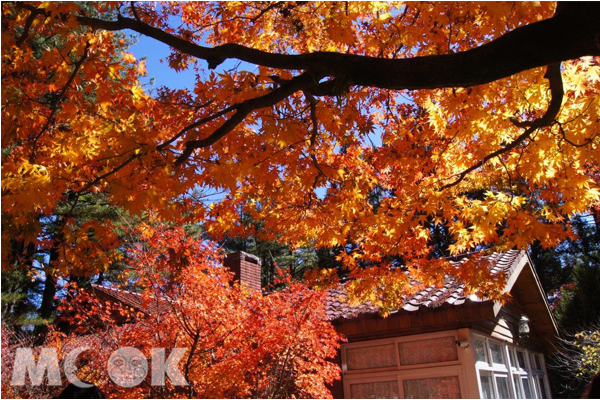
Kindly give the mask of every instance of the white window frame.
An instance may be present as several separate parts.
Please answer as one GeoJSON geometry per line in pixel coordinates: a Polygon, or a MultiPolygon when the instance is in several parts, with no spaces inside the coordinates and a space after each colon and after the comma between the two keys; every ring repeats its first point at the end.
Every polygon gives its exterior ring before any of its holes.
{"type": "Polygon", "coordinates": [[[541,399],[540,378],[542,378],[547,398],[551,398],[551,394],[543,355],[525,348],[509,343],[500,340],[483,334],[472,332],[471,342],[475,353],[475,340],[479,340],[484,342],[484,349],[487,361],[476,361],[476,372],[480,398],[483,398],[483,390],[481,382],[481,374],[491,376],[493,396],[499,398],[498,390],[496,380],[496,376],[506,376],[508,381],[509,391],[509,398],[527,398],[525,394],[524,385],[522,378],[526,377],[528,382],[532,398],[541,399]],[[504,364],[493,363],[490,343],[500,345],[502,349],[504,364]],[[522,352],[525,363],[525,368],[519,367],[519,360],[517,351],[522,352]],[[541,369],[536,369],[532,362],[533,357],[538,357],[541,369]],[[515,378],[520,380],[520,395],[516,394],[515,378]],[[515,365],[512,365],[511,352],[513,355],[515,365]]]}

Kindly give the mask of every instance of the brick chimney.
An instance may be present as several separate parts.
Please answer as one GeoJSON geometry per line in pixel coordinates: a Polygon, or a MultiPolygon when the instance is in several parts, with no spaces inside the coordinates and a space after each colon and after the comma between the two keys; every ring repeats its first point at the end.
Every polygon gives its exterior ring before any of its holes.
{"type": "Polygon", "coordinates": [[[239,252],[231,253],[226,255],[223,262],[223,265],[229,268],[234,274],[234,279],[238,280],[243,284],[250,288],[254,289],[261,290],[261,260],[256,256],[241,251],[239,252]]]}

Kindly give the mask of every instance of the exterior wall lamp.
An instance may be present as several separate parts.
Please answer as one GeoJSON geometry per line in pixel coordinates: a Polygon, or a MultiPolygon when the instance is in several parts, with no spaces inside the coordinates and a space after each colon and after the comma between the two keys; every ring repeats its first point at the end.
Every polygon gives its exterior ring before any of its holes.
{"type": "Polygon", "coordinates": [[[529,318],[522,314],[519,320],[519,337],[522,338],[528,337],[530,333],[530,327],[529,322],[530,322],[529,318]]]}

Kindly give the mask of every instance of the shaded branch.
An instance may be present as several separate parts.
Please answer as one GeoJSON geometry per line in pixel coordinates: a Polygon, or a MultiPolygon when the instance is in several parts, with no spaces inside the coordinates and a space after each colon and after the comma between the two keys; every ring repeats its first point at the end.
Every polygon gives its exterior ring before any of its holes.
{"type": "MultiPolygon", "coordinates": [[[[317,102],[315,98],[308,93],[304,93],[309,103],[310,107],[310,114],[312,127],[312,131],[310,139],[310,157],[314,166],[321,175],[327,179],[327,177],[321,168],[317,159],[315,152],[316,139],[318,135],[318,121],[316,111],[317,106],[317,102]]],[[[314,187],[318,181],[318,175],[315,180],[314,187]]]]}
{"type": "MultiPolygon", "coordinates": [[[[132,1],[131,5],[134,18],[118,15],[114,21],[80,15],[76,17],[77,21],[92,28],[113,31],[129,29],[162,42],[182,53],[207,61],[210,68],[214,68],[228,59],[234,59],[265,67],[305,71],[269,93],[226,108],[215,114],[193,123],[183,129],[156,149],[161,150],[190,131],[227,114],[233,112],[224,123],[207,137],[188,141],[182,153],[175,162],[176,167],[185,163],[196,149],[210,146],[237,127],[252,112],[261,108],[270,107],[301,90],[316,96],[335,94],[340,82],[348,86],[354,85],[375,87],[387,89],[419,89],[453,87],[465,87],[488,83],[531,68],[550,65],[548,72],[554,71],[561,61],[592,55],[600,55],[600,26],[596,18],[600,11],[600,3],[560,3],[553,18],[519,27],[481,46],[465,51],[449,54],[398,59],[388,59],[366,56],[328,52],[318,52],[303,54],[288,54],[272,53],[233,43],[224,44],[213,48],[202,46],[143,22],[139,17],[132,1]],[[323,77],[333,78],[321,84],[317,83],[323,77]]],[[[483,160],[461,173],[457,181],[443,187],[453,186],[458,183],[470,172],[478,168],[490,159],[513,149],[527,139],[535,130],[552,122],[561,104],[557,99],[562,98],[562,83],[560,97],[553,87],[552,103],[545,116],[528,126],[520,123],[527,130],[510,144],[487,156],[483,160]],[[556,100],[559,105],[554,109],[556,100]]],[[[42,9],[26,3],[19,3],[18,7],[48,16],[42,9]]]]}
{"type": "Polygon", "coordinates": [[[168,140],[162,143],[156,147],[158,151],[162,150],[166,147],[174,142],[183,135],[191,130],[199,127],[222,116],[235,110],[236,110],[236,105],[230,106],[220,111],[199,120],[181,129],[178,133],[168,140]]]}
{"type": "Polygon", "coordinates": [[[45,13],[43,9],[32,9],[34,10],[30,10],[30,14],[25,23],[22,34],[16,42],[16,46],[20,47],[28,37],[29,36],[29,32],[34,21],[39,15],[44,15],[45,17],[45,13]]]}
{"type": "Polygon", "coordinates": [[[82,188],[75,193],[79,194],[83,194],[89,189],[103,180],[119,171],[126,166],[136,159],[139,158],[139,154],[134,154],[128,158],[122,163],[113,169],[99,176],[92,181],[87,184],[82,188]]]}
{"type": "Polygon", "coordinates": [[[576,143],[570,140],[566,137],[566,132],[564,131],[563,124],[559,122],[557,122],[562,139],[569,144],[574,147],[575,147],[579,148],[584,147],[594,142],[594,140],[598,137],[599,133],[598,132],[592,136],[586,139],[581,143],[576,143]]]}

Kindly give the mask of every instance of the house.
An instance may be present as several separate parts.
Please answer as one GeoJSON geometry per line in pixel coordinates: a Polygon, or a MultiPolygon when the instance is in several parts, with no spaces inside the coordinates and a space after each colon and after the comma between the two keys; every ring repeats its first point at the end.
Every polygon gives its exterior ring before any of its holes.
{"type": "MultiPolygon", "coordinates": [[[[366,304],[352,306],[347,303],[343,285],[328,293],[327,314],[337,330],[348,339],[342,346],[337,360],[342,367],[342,380],[331,388],[335,398],[551,398],[544,356],[551,353],[558,333],[556,324],[529,256],[526,252],[510,251],[490,255],[496,273],[505,273],[507,278],[506,290],[513,297],[509,303],[502,304],[465,295],[463,286],[449,276],[442,288],[430,287],[407,299],[403,307],[385,318],[380,316],[376,307],[366,304]]],[[[261,266],[259,258],[240,251],[227,256],[224,262],[244,284],[259,290],[261,266]]],[[[153,312],[144,308],[138,294],[94,285],[97,294],[106,299],[123,302],[144,312],[153,312]]]]}

